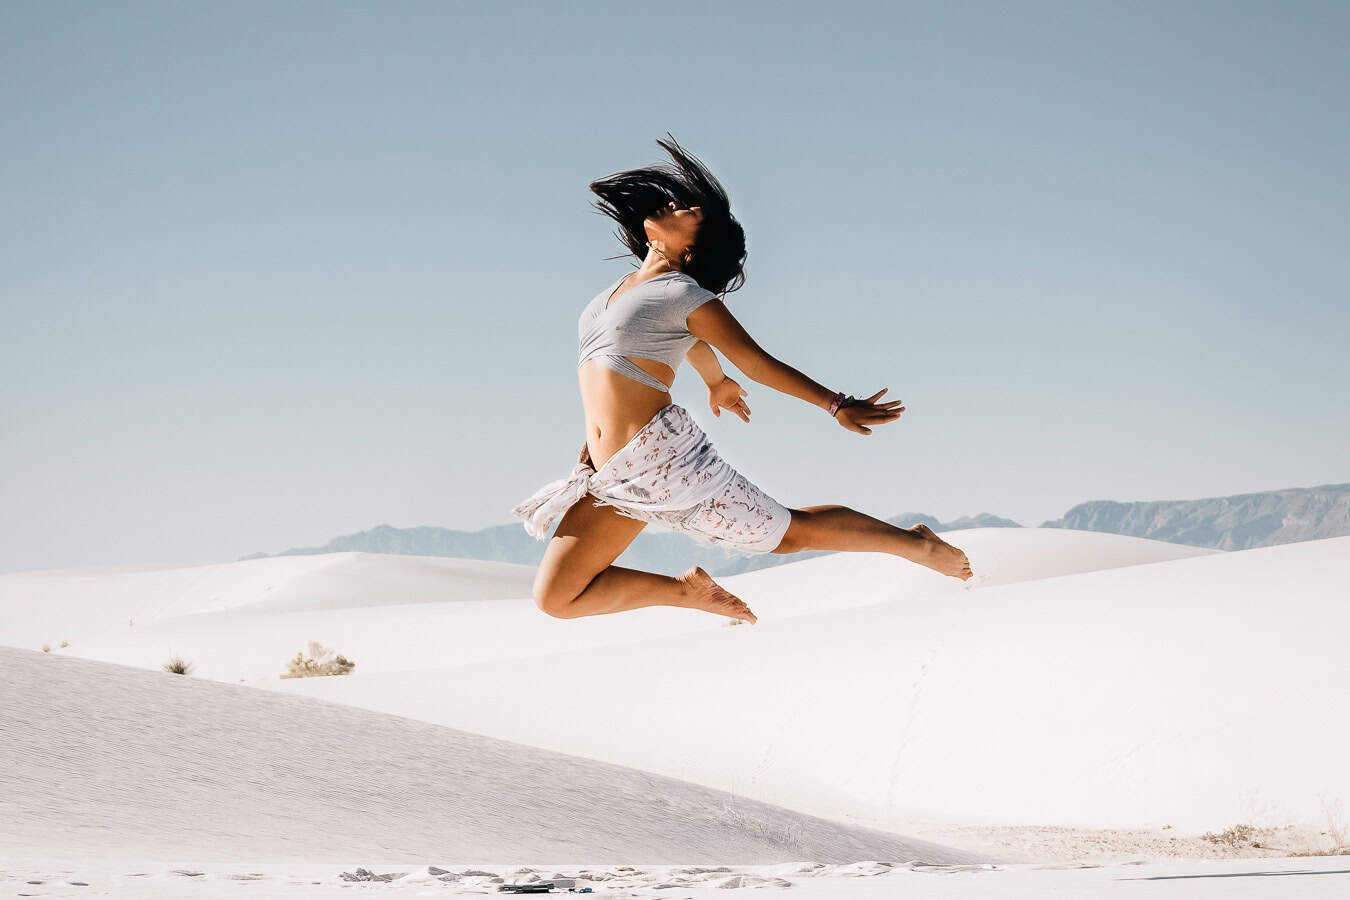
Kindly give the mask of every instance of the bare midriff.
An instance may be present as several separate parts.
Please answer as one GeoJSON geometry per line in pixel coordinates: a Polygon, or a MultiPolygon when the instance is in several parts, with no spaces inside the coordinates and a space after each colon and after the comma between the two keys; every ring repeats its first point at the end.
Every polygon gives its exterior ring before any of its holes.
{"type": "MultiPolygon", "coordinates": [[[[578,377],[586,421],[586,441],[593,467],[598,471],[661,409],[673,401],[669,391],[660,391],[604,366],[594,359],[590,359],[578,366],[578,377]]],[[[668,365],[654,360],[627,357],[631,362],[663,383],[672,385],[675,374],[668,365]]]]}
{"type": "MultiPolygon", "coordinates": [[[[661,409],[673,401],[668,390],[661,391],[602,365],[593,358],[579,365],[578,376],[586,421],[586,443],[592,466],[597,472],[661,409]]],[[[675,372],[664,362],[642,358],[625,357],[634,365],[669,387],[675,379],[675,372]]],[[[623,279],[606,300],[605,311],[622,300],[623,295],[633,287],[655,276],[635,279],[633,273],[623,279]]]]}

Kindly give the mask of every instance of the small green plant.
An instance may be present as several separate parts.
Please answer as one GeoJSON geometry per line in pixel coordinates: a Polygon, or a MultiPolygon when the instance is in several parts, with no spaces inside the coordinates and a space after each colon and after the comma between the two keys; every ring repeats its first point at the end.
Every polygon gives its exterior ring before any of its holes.
{"type": "Polygon", "coordinates": [[[182,675],[189,675],[195,667],[194,663],[186,661],[179,656],[175,655],[163,665],[164,670],[170,673],[182,675]]]}
{"type": "Polygon", "coordinates": [[[50,645],[44,643],[41,647],[41,651],[45,653],[50,653],[51,649],[50,645]]]}
{"type": "Polygon", "coordinates": [[[292,678],[348,674],[354,668],[355,663],[311,640],[308,645],[308,658],[303,651],[289,661],[287,672],[282,674],[281,678],[292,678]]]}

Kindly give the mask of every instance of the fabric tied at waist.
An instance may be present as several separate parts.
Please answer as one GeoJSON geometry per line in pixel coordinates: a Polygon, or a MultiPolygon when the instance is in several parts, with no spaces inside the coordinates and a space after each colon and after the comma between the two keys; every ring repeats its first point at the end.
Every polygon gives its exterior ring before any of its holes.
{"type": "Polygon", "coordinates": [[[590,476],[595,472],[589,465],[578,463],[569,477],[548,483],[512,510],[512,514],[523,519],[525,530],[534,538],[542,540],[548,536],[554,521],[590,490],[590,476]]]}
{"type": "Polygon", "coordinates": [[[597,472],[591,464],[588,447],[584,442],[577,463],[568,477],[549,482],[512,509],[513,515],[522,519],[525,531],[538,540],[546,539],[555,521],[588,492],[596,496],[596,505],[611,505],[622,515],[646,521],[642,513],[690,509],[727,486],[737,471],[719,455],[706,435],[684,408],[672,402],[660,410],[597,472]]]}

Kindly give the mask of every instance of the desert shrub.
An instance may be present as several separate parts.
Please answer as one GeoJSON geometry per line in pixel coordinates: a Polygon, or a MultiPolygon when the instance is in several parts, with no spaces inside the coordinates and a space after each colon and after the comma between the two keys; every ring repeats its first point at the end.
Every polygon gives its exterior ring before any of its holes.
{"type": "Polygon", "coordinates": [[[194,663],[184,660],[180,656],[176,655],[163,664],[163,669],[167,672],[174,674],[187,675],[191,673],[195,667],[194,663]]]}
{"type": "Polygon", "coordinates": [[[311,640],[308,645],[308,656],[302,651],[289,661],[287,672],[282,674],[280,678],[291,678],[348,674],[354,668],[355,663],[311,640]]]}
{"type": "Polygon", "coordinates": [[[41,647],[41,651],[45,653],[50,653],[51,649],[50,645],[44,643],[41,647]]]}
{"type": "Polygon", "coordinates": [[[1252,825],[1239,824],[1232,827],[1223,832],[1217,834],[1208,832],[1202,835],[1202,839],[1216,844],[1224,844],[1231,847],[1238,848],[1245,844],[1254,844],[1253,840],[1256,830],[1252,825]]]}

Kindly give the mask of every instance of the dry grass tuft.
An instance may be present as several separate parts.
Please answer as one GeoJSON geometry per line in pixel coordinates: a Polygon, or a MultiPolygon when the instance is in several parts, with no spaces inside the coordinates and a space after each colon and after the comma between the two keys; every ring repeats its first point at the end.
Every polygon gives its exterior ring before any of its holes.
{"type": "Polygon", "coordinates": [[[195,667],[194,663],[186,661],[179,656],[175,655],[170,660],[163,664],[164,670],[169,673],[183,675],[189,675],[195,667]]]}
{"type": "Polygon", "coordinates": [[[355,663],[315,642],[311,641],[308,645],[308,657],[302,652],[288,662],[287,672],[282,674],[281,678],[292,678],[337,675],[346,675],[354,668],[355,663]]]}

